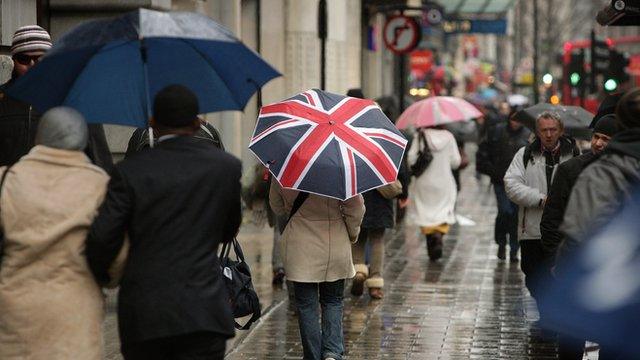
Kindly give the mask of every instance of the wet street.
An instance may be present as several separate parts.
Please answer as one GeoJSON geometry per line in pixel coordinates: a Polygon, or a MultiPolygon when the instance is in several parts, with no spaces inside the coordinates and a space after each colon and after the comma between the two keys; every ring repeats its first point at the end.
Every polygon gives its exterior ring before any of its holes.
{"type": "MultiPolygon", "coordinates": [[[[444,258],[437,262],[428,262],[424,238],[413,228],[401,228],[387,233],[384,300],[376,301],[365,295],[359,298],[351,297],[348,284],[345,293],[344,323],[346,359],[555,359],[557,350],[554,344],[544,341],[534,324],[538,316],[535,306],[524,286],[519,264],[496,259],[497,246],[493,241],[493,223],[495,214],[494,195],[486,178],[479,184],[468,169],[463,174],[463,188],[459,197],[457,213],[476,222],[465,226],[456,225],[445,239],[444,258]]],[[[289,305],[286,289],[271,287],[271,228],[258,229],[250,223],[243,228],[240,240],[254,275],[254,282],[263,306],[263,316],[248,332],[240,332],[228,345],[228,359],[300,359],[302,355],[296,316],[289,305]]],[[[110,312],[106,325],[107,359],[119,359],[116,329],[112,294],[110,312]]],[[[591,351],[584,359],[597,359],[597,351],[591,351]]]]}

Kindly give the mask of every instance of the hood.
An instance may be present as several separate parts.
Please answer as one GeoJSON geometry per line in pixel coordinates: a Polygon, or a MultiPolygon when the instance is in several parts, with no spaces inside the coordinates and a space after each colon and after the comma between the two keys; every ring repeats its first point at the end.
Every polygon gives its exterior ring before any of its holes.
{"type": "Polygon", "coordinates": [[[605,151],[607,153],[617,153],[630,156],[640,160],[640,128],[635,128],[622,131],[616,134],[609,143],[605,151]]]}
{"type": "Polygon", "coordinates": [[[443,149],[451,141],[452,135],[448,130],[432,129],[428,129],[423,131],[425,131],[425,135],[432,151],[439,151],[443,149]]]}

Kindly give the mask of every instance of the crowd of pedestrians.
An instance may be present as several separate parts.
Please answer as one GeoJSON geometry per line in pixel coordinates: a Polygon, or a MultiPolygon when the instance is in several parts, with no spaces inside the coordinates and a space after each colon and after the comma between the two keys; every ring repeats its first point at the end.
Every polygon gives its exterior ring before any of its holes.
{"type": "MultiPolygon", "coordinates": [[[[41,116],[30,106],[0,93],[0,221],[3,241],[0,268],[0,359],[102,359],[103,287],[118,287],[118,327],[124,359],[223,359],[227,339],[234,336],[234,321],[218,253],[218,245],[233,242],[242,224],[241,162],[226,152],[217,129],[201,119],[197,96],[184,86],[170,84],[155,95],[149,129],[137,129],[131,137],[124,160],[113,166],[101,125],[87,125],[82,115],[71,108],[57,107],[41,116]]],[[[361,297],[366,287],[372,301],[384,299],[384,244],[386,232],[396,226],[396,203],[407,209],[406,224],[420,229],[430,261],[442,259],[445,236],[456,221],[455,206],[458,194],[455,171],[467,165],[466,154],[454,135],[443,126],[430,126],[413,132],[395,183],[342,200],[285,188],[260,167],[256,168],[256,179],[245,199],[246,206],[263,209],[273,227],[273,284],[288,281],[297,316],[305,359],[340,359],[345,355],[342,324],[344,288],[352,278],[350,293],[361,297]]],[[[494,228],[499,260],[506,260],[508,243],[510,262],[520,262],[528,291],[537,300],[592,230],[603,224],[630,195],[632,188],[640,179],[640,89],[630,91],[594,119],[590,150],[582,154],[574,139],[566,134],[562,117],[551,111],[537,116],[533,133],[512,117],[517,110],[502,103],[483,126],[476,169],[490,177],[498,207],[494,228]]],[[[11,50],[15,66],[10,84],[34,65],[51,46],[49,35],[41,27],[29,26],[17,30],[11,50]]],[[[581,359],[585,340],[563,334],[559,335],[560,359],[581,359]]],[[[615,349],[603,347],[600,359],[618,359],[615,349]]],[[[361,90],[348,95],[363,98],[361,90]]]]}

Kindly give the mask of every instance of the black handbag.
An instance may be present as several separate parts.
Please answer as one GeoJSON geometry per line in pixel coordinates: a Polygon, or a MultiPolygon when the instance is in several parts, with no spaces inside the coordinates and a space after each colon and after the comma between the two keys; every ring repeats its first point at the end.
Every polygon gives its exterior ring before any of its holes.
{"type": "MultiPolygon", "coordinates": [[[[2,264],[2,260],[4,253],[4,244],[5,240],[4,236],[4,232],[1,226],[0,227],[0,265],[2,264]]],[[[5,170],[0,181],[0,198],[1,196],[2,190],[6,177],[9,172],[11,167],[10,166],[5,169],[5,170]]]]}
{"type": "Polygon", "coordinates": [[[419,132],[418,139],[422,146],[418,145],[419,147],[418,155],[415,163],[410,166],[410,171],[412,176],[417,177],[421,176],[426,170],[429,166],[433,159],[433,155],[429,147],[428,143],[426,139],[423,130],[419,132]]]}
{"type": "Polygon", "coordinates": [[[261,306],[256,292],[252,283],[250,268],[246,262],[240,245],[236,238],[231,242],[223,245],[220,255],[220,262],[225,282],[228,292],[234,318],[238,318],[250,315],[253,315],[248,322],[242,326],[235,322],[236,329],[241,330],[247,330],[261,315],[261,306]],[[232,247],[236,256],[236,260],[232,260],[229,256],[232,247]]]}

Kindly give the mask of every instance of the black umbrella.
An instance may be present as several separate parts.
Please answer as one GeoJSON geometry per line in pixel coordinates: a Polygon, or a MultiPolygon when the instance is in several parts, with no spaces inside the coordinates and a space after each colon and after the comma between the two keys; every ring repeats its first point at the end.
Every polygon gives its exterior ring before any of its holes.
{"type": "Polygon", "coordinates": [[[567,134],[575,138],[582,139],[588,139],[592,136],[589,127],[594,115],[582,107],[574,106],[553,105],[548,103],[541,103],[536,105],[526,108],[517,112],[513,117],[514,120],[520,122],[535,132],[536,124],[536,120],[543,112],[550,112],[558,115],[563,122],[567,134]]]}

